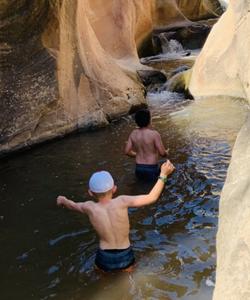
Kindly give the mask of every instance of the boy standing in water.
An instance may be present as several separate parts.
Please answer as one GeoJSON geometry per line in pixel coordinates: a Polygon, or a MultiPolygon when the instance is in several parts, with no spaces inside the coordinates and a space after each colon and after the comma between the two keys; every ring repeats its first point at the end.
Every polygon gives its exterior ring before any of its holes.
{"type": "Polygon", "coordinates": [[[138,178],[147,181],[155,181],[157,178],[160,172],[158,164],[159,156],[165,157],[168,153],[163,144],[160,134],[155,130],[151,126],[151,117],[149,109],[143,109],[136,112],[135,117],[135,121],[139,128],[133,130],[129,137],[125,147],[125,154],[131,157],[135,157],[136,163],[135,173],[138,178]]]}
{"type": "Polygon", "coordinates": [[[91,223],[96,231],[100,239],[95,261],[97,267],[105,271],[123,270],[128,268],[133,265],[135,259],[133,251],[130,244],[129,235],[129,231],[130,227],[129,223],[128,210],[129,207],[139,207],[156,202],[162,191],[168,175],[174,171],[174,167],[170,161],[166,161],[161,167],[161,172],[159,178],[149,194],[133,196],[128,196],[124,195],[113,198],[114,194],[118,188],[114,185],[114,181],[110,173],[103,171],[94,173],[89,180],[89,194],[98,200],[97,202],[89,201],[81,203],[70,200],[63,196],[59,196],[57,199],[57,205],[66,207],[67,208],[78,212],[87,214],[91,223]]]}

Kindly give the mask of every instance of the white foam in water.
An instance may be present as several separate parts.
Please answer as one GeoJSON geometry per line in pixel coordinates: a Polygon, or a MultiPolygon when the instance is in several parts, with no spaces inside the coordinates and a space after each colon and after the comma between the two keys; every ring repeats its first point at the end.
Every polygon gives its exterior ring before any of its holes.
{"type": "Polygon", "coordinates": [[[200,49],[195,49],[197,50],[191,50],[180,52],[176,52],[160,54],[158,55],[141,58],[140,61],[141,63],[146,64],[150,62],[167,61],[169,60],[182,59],[182,60],[196,58],[200,51],[200,49]],[[190,51],[190,55],[186,55],[188,51],[189,53],[190,51]]]}
{"type": "Polygon", "coordinates": [[[181,109],[185,103],[190,101],[185,99],[183,94],[172,92],[165,90],[157,93],[148,93],[147,96],[147,100],[153,112],[159,114],[157,115],[162,115],[162,113],[170,112],[175,111],[181,109]]]}
{"type": "Polygon", "coordinates": [[[150,92],[147,94],[147,98],[150,104],[164,103],[167,101],[175,101],[179,99],[184,99],[184,98],[183,94],[178,93],[174,92],[170,92],[170,91],[165,90],[157,93],[150,92]]]}
{"type": "Polygon", "coordinates": [[[163,53],[153,56],[145,57],[140,59],[141,63],[144,63],[162,61],[172,60],[179,59],[189,59],[195,57],[199,54],[200,50],[201,49],[191,50],[184,50],[182,45],[176,40],[172,39],[168,41],[166,37],[164,35],[160,35],[161,45],[163,53]]]}
{"type": "Polygon", "coordinates": [[[223,8],[225,9],[229,6],[228,5],[229,0],[219,0],[220,3],[223,8]]]}
{"type": "Polygon", "coordinates": [[[172,40],[168,40],[165,35],[161,34],[159,35],[161,42],[162,50],[163,54],[169,53],[178,54],[183,53],[184,51],[183,46],[176,40],[170,39],[172,40]]]}
{"type": "Polygon", "coordinates": [[[215,283],[209,278],[207,278],[206,281],[206,285],[209,287],[215,287],[215,283]]]}

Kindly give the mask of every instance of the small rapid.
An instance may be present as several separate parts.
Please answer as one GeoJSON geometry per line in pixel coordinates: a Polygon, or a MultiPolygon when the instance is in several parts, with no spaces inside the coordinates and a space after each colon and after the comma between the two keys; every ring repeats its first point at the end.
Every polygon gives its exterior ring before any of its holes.
{"type": "Polygon", "coordinates": [[[160,34],[159,37],[160,37],[162,53],[161,53],[157,55],[146,57],[144,57],[140,59],[141,63],[146,64],[154,62],[164,61],[175,60],[184,60],[182,61],[193,59],[199,54],[200,50],[200,49],[189,50],[185,50],[181,44],[177,41],[173,39],[168,40],[165,36],[165,35],[160,34]]]}

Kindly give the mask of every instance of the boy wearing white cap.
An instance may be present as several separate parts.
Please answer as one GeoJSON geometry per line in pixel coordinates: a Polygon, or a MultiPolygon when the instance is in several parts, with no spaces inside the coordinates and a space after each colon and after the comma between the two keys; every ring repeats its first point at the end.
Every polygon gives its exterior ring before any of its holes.
{"type": "Polygon", "coordinates": [[[92,175],[89,181],[89,194],[97,199],[98,202],[89,201],[77,203],[62,196],[57,197],[57,205],[66,207],[67,208],[78,212],[87,214],[91,223],[96,231],[100,239],[95,262],[98,267],[105,271],[123,270],[128,268],[134,264],[134,256],[133,251],[130,245],[129,234],[129,226],[128,207],[141,207],[155,202],[159,197],[164,187],[168,176],[174,171],[174,167],[170,161],[166,161],[161,167],[160,175],[156,183],[149,194],[133,196],[122,195],[115,198],[112,198],[117,189],[115,185],[112,176],[106,171],[97,172],[92,175]]]}

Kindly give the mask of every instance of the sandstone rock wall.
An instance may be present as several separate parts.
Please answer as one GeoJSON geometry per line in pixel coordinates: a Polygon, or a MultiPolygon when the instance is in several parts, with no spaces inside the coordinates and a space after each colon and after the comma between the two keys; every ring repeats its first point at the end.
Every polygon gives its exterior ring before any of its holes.
{"type": "Polygon", "coordinates": [[[194,1],[186,0],[156,0],[156,16],[155,21],[158,27],[159,26],[173,25],[180,22],[187,22],[204,19],[218,17],[222,14],[222,8],[218,0],[198,0],[194,1]]]}
{"type": "MultiPolygon", "coordinates": [[[[14,148],[18,146],[22,147],[27,141],[38,137],[42,140],[39,126],[43,124],[43,120],[56,103],[59,96],[57,90],[56,65],[55,61],[41,43],[41,35],[47,25],[50,15],[50,9],[48,1],[43,0],[33,1],[28,1],[24,0],[18,1],[0,1],[0,70],[0,152],[14,148]]],[[[55,126],[52,121],[51,127],[55,126]]]]}
{"type": "Polygon", "coordinates": [[[110,119],[117,117],[128,112],[132,106],[145,102],[143,88],[136,76],[134,64],[139,64],[136,49],[136,40],[152,29],[151,2],[141,0],[139,6],[137,1],[116,1],[117,5],[112,5],[113,1],[106,1],[105,6],[101,1],[75,0],[49,1],[45,0],[31,1],[25,0],[13,1],[1,2],[1,18],[2,22],[0,39],[1,59],[1,73],[0,132],[0,153],[16,149],[58,136],[77,129],[91,126],[107,124],[110,119]],[[127,64],[128,59],[132,68],[124,70],[123,65],[127,64]]]}
{"type": "Polygon", "coordinates": [[[249,99],[250,87],[250,69],[249,52],[250,38],[248,30],[250,21],[249,11],[250,3],[240,1],[236,3],[236,1],[231,1],[227,10],[218,21],[213,28],[201,53],[197,59],[193,69],[193,75],[190,84],[190,89],[194,95],[227,95],[249,99]]]}
{"type": "MultiPolygon", "coordinates": [[[[250,277],[249,273],[250,265],[250,175],[250,141],[249,137],[250,131],[250,120],[248,119],[239,134],[233,152],[232,157],[225,184],[221,195],[219,211],[219,227],[217,237],[217,258],[216,285],[213,300],[246,300],[250,299],[250,277]]],[[[250,98],[250,62],[249,58],[250,48],[250,38],[249,34],[250,24],[250,1],[237,1],[231,0],[227,10],[212,30],[202,51],[195,63],[190,84],[190,90],[194,96],[219,95],[224,95],[242,97],[248,102],[250,98]]]]}
{"type": "Polygon", "coordinates": [[[216,285],[213,300],[246,300],[250,299],[250,277],[249,273],[250,267],[250,169],[249,165],[250,157],[250,141],[249,137],[250,129],[250,118],[249,118],[238,135],[233,151],[230,165],[220,201],[219,226],[217,237],[217,258],[216,285]]]}
{"type": "Polygon", "coordinates": [[[152,30],[153,26],[174,24],[180,20],[197,19],[216,15],[218,0],[199,0],[197,6],[197,1],[171,0],[108,0],[104,2],[100,0],[38,0],[34,1],[26,0],[0,0],[0,76],[1,80],[0,91],[0,154],[27,146],[71,132],[80,128],[107,124],[110,120],[128,112],[134,106],[145,103],[143,87],[137,77],[136,70],[146,69],[139,62],[137,50],[152,30]]]}

